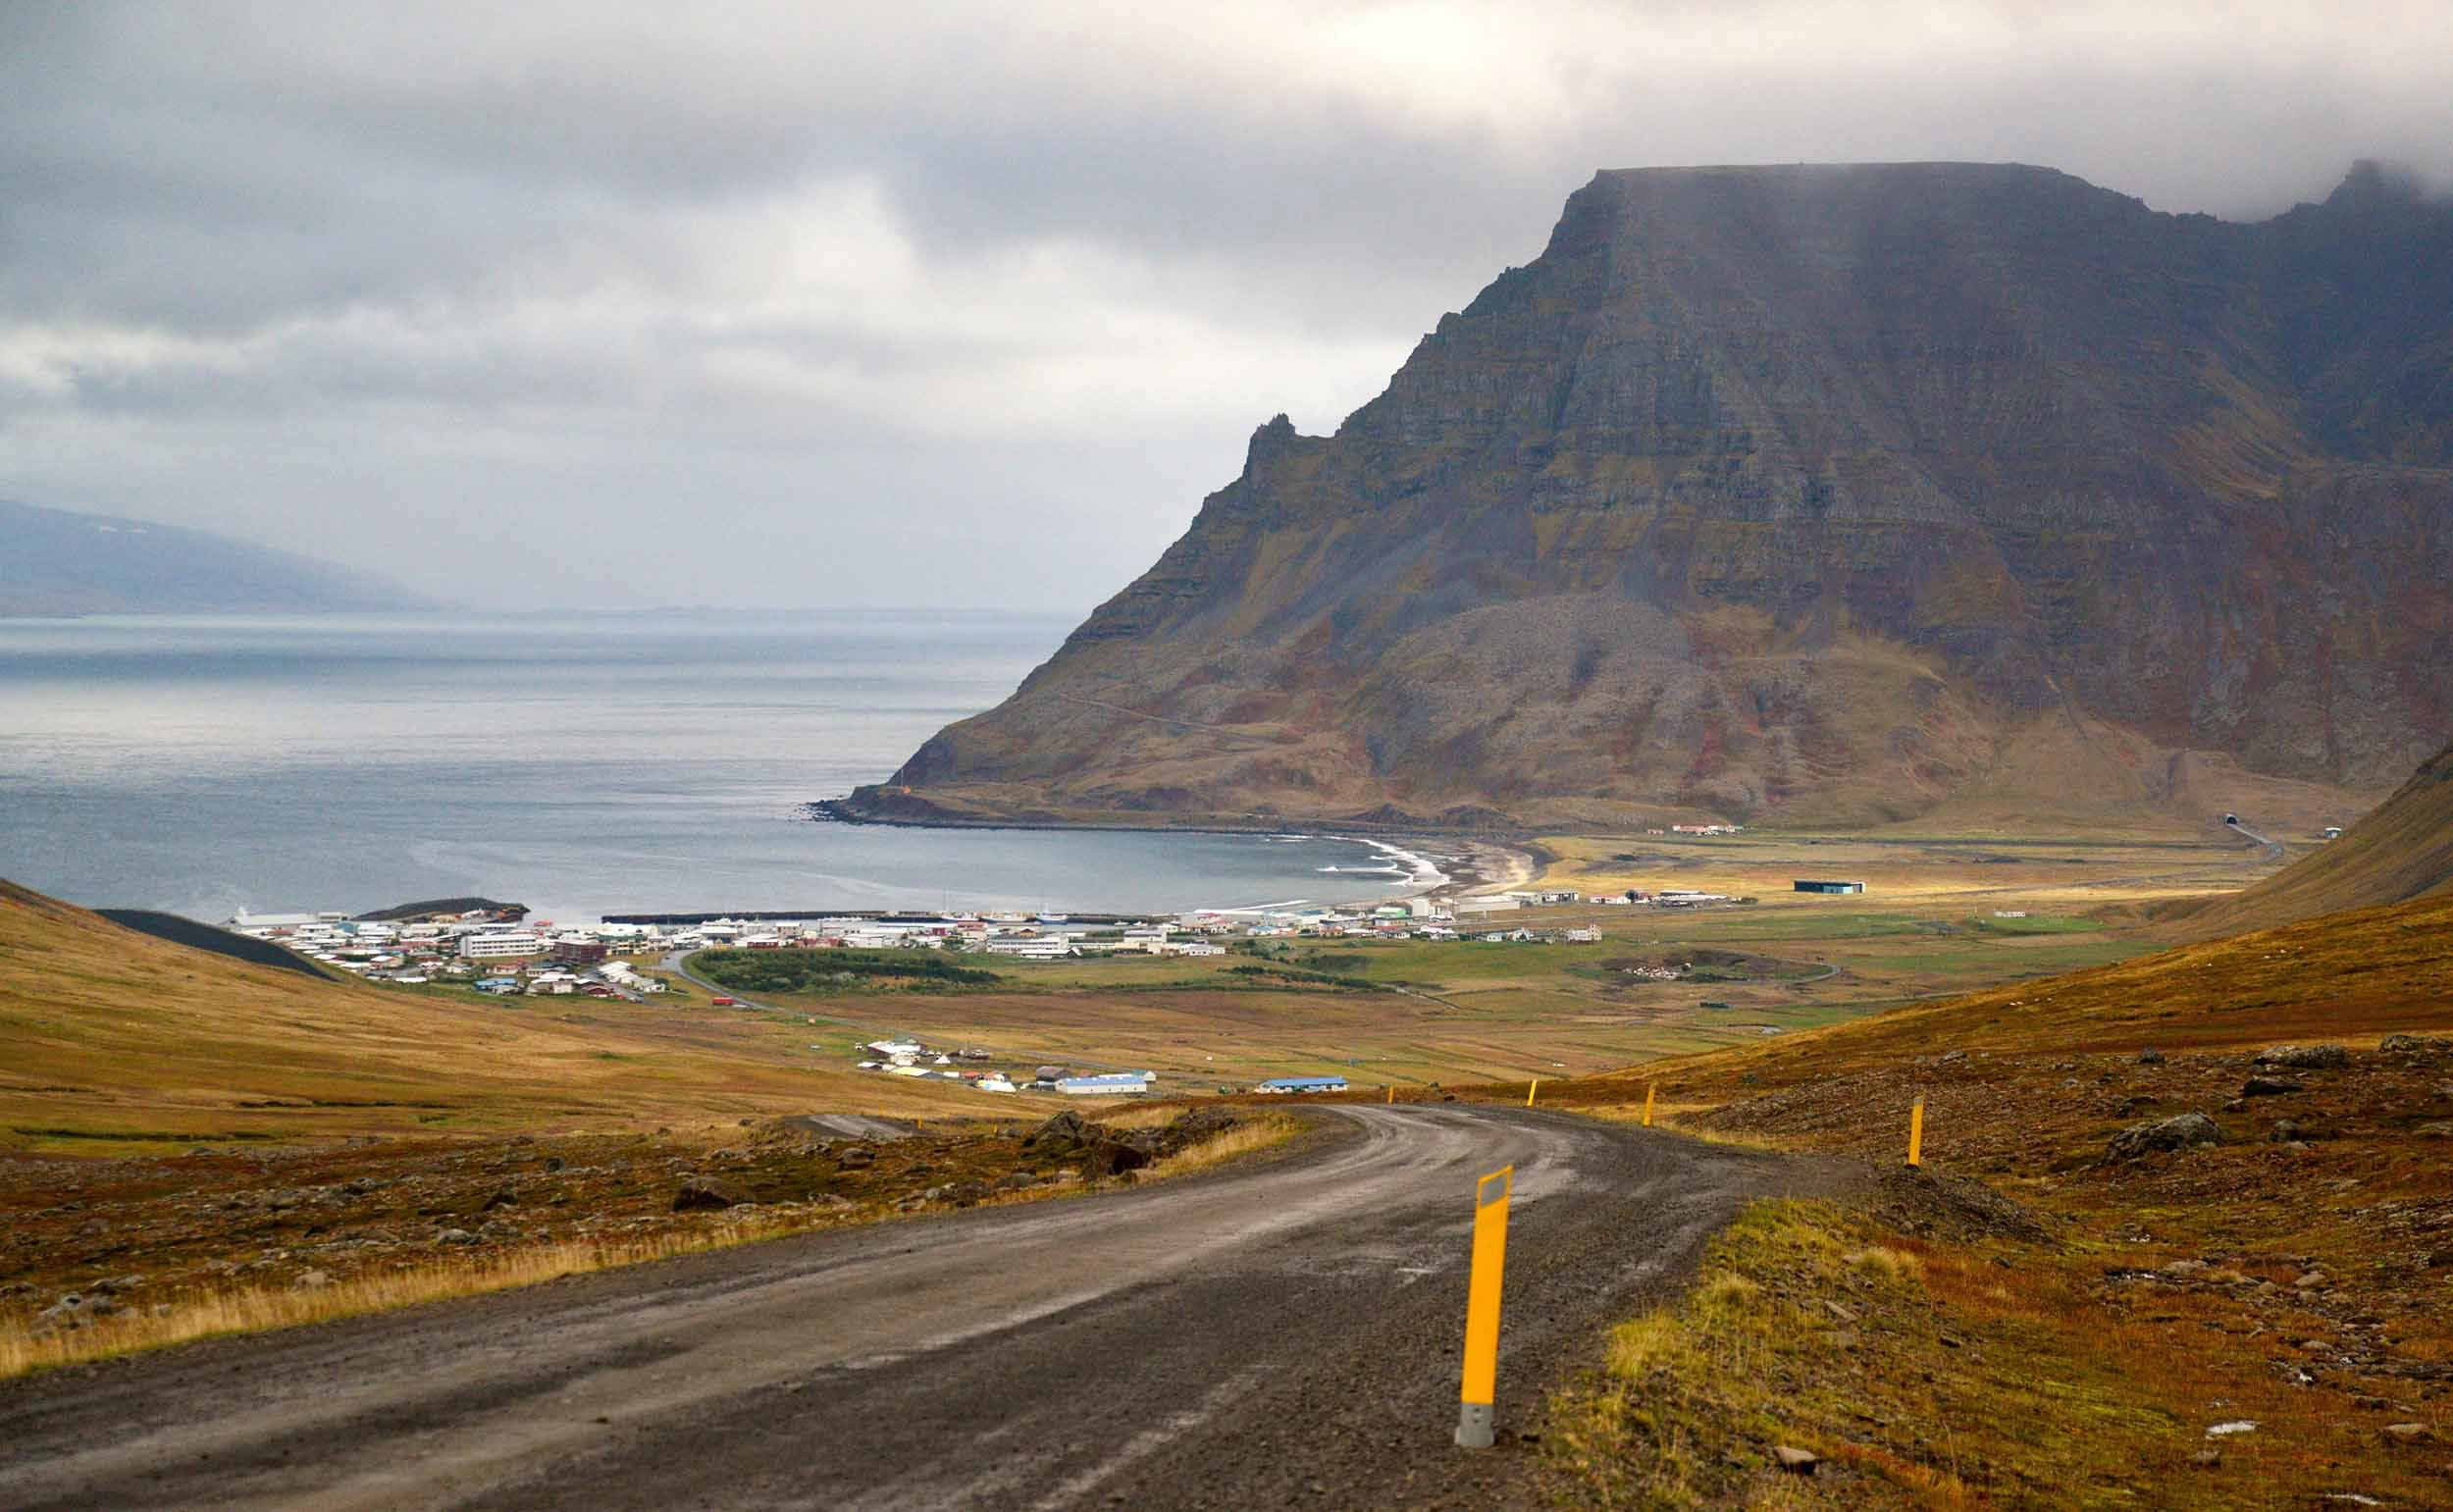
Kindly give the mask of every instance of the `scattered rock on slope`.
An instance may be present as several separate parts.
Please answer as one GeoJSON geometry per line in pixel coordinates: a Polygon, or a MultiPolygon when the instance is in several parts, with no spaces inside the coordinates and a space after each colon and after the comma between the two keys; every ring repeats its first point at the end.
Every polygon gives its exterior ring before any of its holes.
{"type": "Polygon", "coordinates": [[[755,1202],[753,1195],[737,1183],[715,1176],[695,1174],[684,1178],[671,1206],[675,1212],[708,1209],[720,1209],[755,1202]]]}
{"type": "Polygon", "coordinates": [[[2270,1047],[2256,1056],[2257,1064],[2313,1069],[2345,1068],[2349,1064],[2347,1051],[2340,1045],[2282,1045],[2270,1047]]]}
{"type": "Polygon", "coordinates": [[[2220,1130],[2211,1118],[2199,1113],[2188,1113],[2171,1119],[2135,1124],[2115,1135],[2110,1143],[2110,1153],[2115,1159],[2132,1160],[2150,1153],[2221,1143],[2220,1130]]]}

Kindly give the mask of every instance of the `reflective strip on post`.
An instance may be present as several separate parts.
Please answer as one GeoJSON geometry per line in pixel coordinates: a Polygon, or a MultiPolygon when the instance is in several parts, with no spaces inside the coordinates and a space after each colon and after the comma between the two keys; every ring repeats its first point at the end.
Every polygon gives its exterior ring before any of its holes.
{"type": "Polygon", "coordinates": [[[1483,1177],[1476,1188],[1476,1206],[1461,1391],[1461,1412],[1454,1441],[1465,1448],[1488,1448],[1493,1442],[1495,1373],[1506,1232],[1513,1165],[1483,1177]]]}

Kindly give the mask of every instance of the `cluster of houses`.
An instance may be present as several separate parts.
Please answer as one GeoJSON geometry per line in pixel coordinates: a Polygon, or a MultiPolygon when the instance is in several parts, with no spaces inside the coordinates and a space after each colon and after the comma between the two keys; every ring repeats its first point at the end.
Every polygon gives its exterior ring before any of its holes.
{"type": "Polygon", "coordinates": [[[801,917],[675,915],[618,917],[560,927],[514,908],[480,909],[408,920],[354,918],[339,911],[292,914],[238,913],[228,922],[235,931],[284,946],[324,964],[382,983],[469,985],[491,993],[577,994],[637,999],[664,989],[619,958],[717,948],[921,948],[950,950],[1018,961],[1131,955],[1194,958],[1224,956],[1229,940],[1341,938],[1594,943],[1601,934],[1591,926],[1544,930],[1497,928],[1493,916],[1534,907],[1581,904],[1683,908],[1738,902],[1720,895],[1678,890],[1587,896],[1574,890],[1542,889],[1468,897],[1448,902],[1420,897],[1381,905],[1189,912],[1163,917],[1013,912],[873,913],[801,917]]]}
{"type": "Polygon", "coordinates": [[[234,932],[282,946],[318,963],[379,983],[466,985],[491,994],[579,995],[636,1000],[666,990],[663,983],[642,975],[612,954],[625,932],[616,926],[607,939],[603,925],[556,931],[550,924],[523,925],[524,910],[475,909],[464,912],[410,920],[362,919],[335,910],[303,914],[237,913],[227,924],[234,932]]]}
{"type": "MultiPolygon", "coordinates": [[[[1062,1065],[1038,1065],[1029,1074],[986,1066],[996,1058],[987,1050],[933,1048],[914,1038],[906,1036],[869,1041],[861,1047],[860,1070],[915,1078],[954,1081],[989,1094],[1047,1093],[1075,1097],[1149,1096],[1157,1090],[1158,1074],[1150,1070],[1083,1072],[1062,1065]]],[[[1331,1074],[1273,1078],[1254,1085],[1251,1091],[1275,1095],[1295,1095],[1347,1090],[1346,1077],[1331,1074]]]]}
{"type": "MultiPolygon", "coordinates": [[[[1657,909],[1687,909],[1737,905],[1750,901],[1733,896],[1691,889],[1674,888],[1657,890],[1630,889],[1617,893],[1598,893],[1588,896],[1571,890],[1516,891],[1459,899],[1454,907],[1459,917],[1486,915],[1540,906],[1587,904],[1607,907],[1645,907],[1657,909]]],[[[1568,930],[1541,937],[1577,940],[1599,938],[1595,930],[1568,930]]]]}
{"type": "Polygon", "coordinates": [[[1195,958],[1226,955],[1229,941],[1297,938],[1462,939],[1467,938],[1558,938],[1558,934],[1482,934],[1472,926],[1482,915],[1540,904],[1580,902],[1580,893],[1551,891],[1515,893],[1448,905],[1423,897],[1383,905],[1187,912],[1164,917],[1004,912],[893,913],[850,916],[678,919],[620,927],[648,929],[654,948],[685,951],[705,948],[934,948],[1024,961],[1137,955],[1195,958]]]}
{"type": "Polygon", "coordinates": [[[1052,1092],[1069,1096],[1144,1096],[1155,1090],[1156,1072],[1144,1071],[1076,1074],[1070,1067],[1040,1064],[1029,1075],[980,1066],[995,1059],[989,1052],[978,1048],[934,1049],[913,1038],[902,1037],[872,1041],[861,1046],[860,1069],[915,1078],[957,1081],[984,1093],[1011,1094],[1025,1091],[1052,1092]]]}

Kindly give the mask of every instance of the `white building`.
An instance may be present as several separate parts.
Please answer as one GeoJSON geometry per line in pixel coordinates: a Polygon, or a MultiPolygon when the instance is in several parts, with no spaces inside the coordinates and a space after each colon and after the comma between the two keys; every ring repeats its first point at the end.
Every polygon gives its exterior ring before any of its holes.
{"type": "Polygon", "coordinates": [[[992,955],[1030,960],[1061,960],[1072,952],[1069,942],[1061,938],[990,938],[984,945],[985,952],[992,955]]]}
{"type": "Polygon", "coordinates": [[[511,932],[468,935],[459,940],[458,953],[464,959],[493,959],[543,955],[548,947],[533,933],[511,932]]]}
{"type": "Polygon", "coordinates": [[[1065,1095],[1079,1096],[1135,1096],[1148,1094],[1156,1077],[1154,1072],[1143,1071],[1065,1078],[1056,1083],[1057,1090],[1065,1095]]]}

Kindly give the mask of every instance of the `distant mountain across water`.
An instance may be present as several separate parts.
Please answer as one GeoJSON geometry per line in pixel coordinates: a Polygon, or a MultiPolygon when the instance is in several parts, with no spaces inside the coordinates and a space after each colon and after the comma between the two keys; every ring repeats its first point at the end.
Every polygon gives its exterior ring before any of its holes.
{"type": "Polygon", "coordinates": [[[2284,826],[2341,823],[2453,737],[2453,206],[2396,172],[2363,163],[2324,200],[2253,225],[2172,214],[2042,167],[1921,162],[1604,172],[1572,196],[1545,251],[1436,323],[1383,391],[1328,436],[1300,436],[1282,415],[1254,433],[1244,467],[1148,572],[1106,602],[1001,706],[950,725],[853,805],[881,817],[929,820],[1606,829],[1707,817],[1762,823],[2202,827],[2232,810],[2284,826]]]}
{"type": "Polygon", "coordinates": [[[382,576],[192,529],[131,519],[94,515],[0,500],[0,615],[278,611],[393,610],[431,607],[433,603],[382,576]]]}

